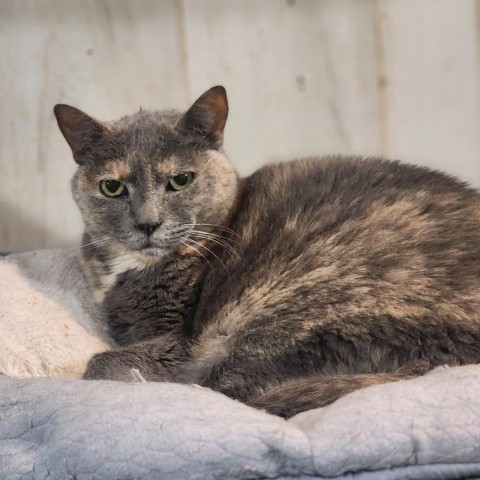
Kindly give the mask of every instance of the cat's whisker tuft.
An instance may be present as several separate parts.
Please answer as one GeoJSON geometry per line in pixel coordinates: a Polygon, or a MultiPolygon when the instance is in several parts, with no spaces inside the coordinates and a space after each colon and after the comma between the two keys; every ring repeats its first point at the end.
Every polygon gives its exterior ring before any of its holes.
{"type": "Polygon", "coordinates": [[[105,237],[107,238],[101,238],[91,242],[84,244],[77,248],[82,249],[91,249],[95,247],[105,246],[114,242],[114,239],[110,237],[105,237]]]}
{"type": "Polygon", "coordinates": [[[213,266],[206,256],[204,255],[196,248],[192,245],[191,245],[186,242],[190,239],[186,238],[181,238],[183,239],[179,239],[182,244],[189,248],[191,248],[197,253],[205,259],[209,265],[213,273],[214,269],[213,266]]]}
{"type": "MultiPolygon", "coordinates": [[[[189,227],[203,226],[207,226],[212,227],[213,230],[220,230],[226,233],[228,233],[234,235],[238,237],[240,236],[238,233],[231,229],[222,225],[205,223],[196,223],[192,224],[182,224],[189,227]]],[[[209,233],[211,232],[206,232],[209,233]]]]}
{"type": "Polygon", "coordinates": [[[206,250],[218,260],[224,268],[228,276],[229,276],[229,272],[228,269],[223,261],[211,250],[203,244],[191,238],[187,238],[186,240],[187,240],[194,243],[200,247],[204,248],[206,250]]]}
{"type": "Polygon", "coordinates": [[[205,232],[193,230],[190,233],[190,235],[194,235],[200,238],[202,238],[210,241],[221,246],[234,255],[239,259],[241,259],[239,255],[233,247],[226,242],[229,240],[217,235],[205,232]]]}

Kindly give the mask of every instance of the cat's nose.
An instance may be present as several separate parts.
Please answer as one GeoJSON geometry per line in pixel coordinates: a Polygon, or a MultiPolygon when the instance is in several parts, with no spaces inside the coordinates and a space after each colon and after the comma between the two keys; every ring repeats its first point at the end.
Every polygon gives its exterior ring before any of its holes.
{"type": "Polygon", "coordinates": [[[141,231],[147,235],[149,238],[155,230],[162,224],[160,223],[137,223],[136,225],[135,223],[135,228],[141,231]]]}

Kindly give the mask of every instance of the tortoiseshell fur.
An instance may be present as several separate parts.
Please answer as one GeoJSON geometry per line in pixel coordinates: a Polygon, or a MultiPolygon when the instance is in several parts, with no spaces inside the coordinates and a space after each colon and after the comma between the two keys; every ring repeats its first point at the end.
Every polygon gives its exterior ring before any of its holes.
{"type": "Polygon", "coordinates": [[[136,367],[147,380],[198,383],[251,405],[285,417],[329,403],[357,388],[419,375],[438,365],[459,365],[480,362],[480,196],[477,191],[440,172],[381,159],[336,157],[303,159],[264,167],[248,177],[239,180],[220,147],[228,109],[224,89],[215,87],[204,94],[185,115],[177,112],[138,113],[106,126],[65,105],[56,110],[60,126],[80,166],[71,184],[85,222],[84,255],[86,270],[118,348],[93,357],[84,378],[131,380],[131,369],[136,367]],[[100,178],[120,179],[132,193],[121,199],[107,199],[97,191],[100,178]],[[195,172],[194,181],[187,189],[172,194],[165,189],[169,176],[185,171],[195,172]],[[148,241],[135,225],[146,220],[160,225],[148,241]],[[75,139],[65,125],[78,132],[75,139]]]}

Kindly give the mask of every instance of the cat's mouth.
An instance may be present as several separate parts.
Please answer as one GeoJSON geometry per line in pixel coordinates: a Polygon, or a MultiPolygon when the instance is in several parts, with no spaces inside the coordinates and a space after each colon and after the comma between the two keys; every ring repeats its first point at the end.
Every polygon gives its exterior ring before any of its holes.
{"type": "Polygon", "coordinates": [[[143,255],[150,257],[157,257],[164,256],[165,254],[165,245],[158,245],[154,243],[150,240],[148,240],[136,250],[143,255]]]}
{"type": "Polygon", "coordinates": [[[178,242],[172,241],[172,239],[164,240],[166,239],[155,239],[147,238],[149,239],[144,239],[135,245],[132,245],[135,251],[139,253],[148,257],[162,257],[174,250],[178,242]]]}
{"type": "Polygon", "coordinates": [[[164,249],[155,245],[150,242],[147,243],[138,250],[143,254],[149,256],[159,256],[163,254],[164,253],[164,249]]]}

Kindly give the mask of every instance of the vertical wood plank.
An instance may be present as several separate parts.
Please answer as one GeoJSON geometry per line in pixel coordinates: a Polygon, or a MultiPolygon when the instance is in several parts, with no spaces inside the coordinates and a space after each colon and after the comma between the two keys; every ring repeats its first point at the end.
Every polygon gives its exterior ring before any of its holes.
{"type": "Polygon", "coordinates": [[[182,37],[180,30],[176,0],[103,0],[99,1],[89,0],[0,0],[0,70],[2,74],[0,85],[0,170],[2,178],[0,193],[0,250],[17,251],[34,248],[78,244],[82,228],[80,218],[69,191],[69,182],[75,166],[67,146],[57,128],[51,109],[55,103],[70,103],[103,120],[110,120],[137,110],[142,105],[148,108],[186,107],[187,103],[185,71],[180,54],[182,37]]]}
{"type": "Polygon", "coordinates": [[[380,154],[381,149],[379,130],[374,24],[371,2],[367,0],[287,0],[257,0],[211,0],[203,1],[185,0],[185,8],[191,89],[196,95],[215,84],[224,84],[229,92],[231,111],[226,133],[226,150],[242,174],[250,172],[266,161],[289,159],[298,156],[332,153],[380,154]]]}
{"type": "Polygon", "coordinates": [[[457,1],[453,0],[401,0],[377,1],[381,12],[382,38],[385,55],[388,145],[387,152],[389,156],[445,170],[480,187],[479,129],[478,86],[478,40],[476,24],[478,1],[472,0],[457,1]]]}

